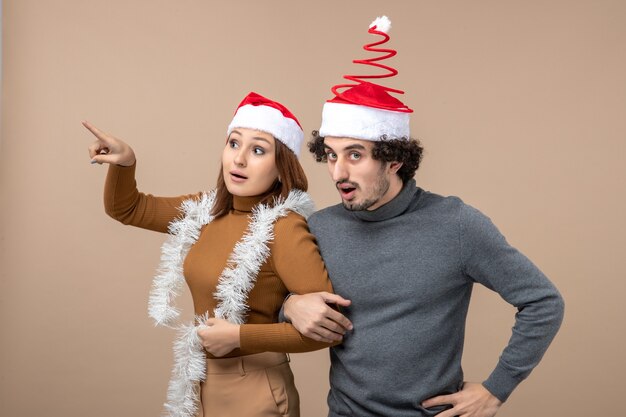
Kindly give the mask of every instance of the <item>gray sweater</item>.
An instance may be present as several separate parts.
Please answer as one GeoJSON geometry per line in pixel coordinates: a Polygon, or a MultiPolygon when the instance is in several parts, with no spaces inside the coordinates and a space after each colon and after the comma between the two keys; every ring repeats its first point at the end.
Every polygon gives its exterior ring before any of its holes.
{"type": "Polygon", "coordinates": [[[352,305],[342,311],[354,323],[354,330],[345,336],[344,343],[331,349],[330,391],[328,397],[330,417],[341,416],[433,416],[449,407],[422,408],[421,402],[433,396],[459,391],[463,381],[461,363],[466,317],[473,284],[477,282],[496,292],[518,310],[512,335],[495,368],[482,385],[503,402],[538,363],[558,330],[563,317],[563,300],[556,289],[540,270],[518,251],[510,246],[488,218],[456,197],[444,197],[422,190],[410,180],[395,199],[374,211],[351,212],[338,205],[316,212],[309,220],[310,229],[316,236],[336,293],[352,300],[352,305]]]}

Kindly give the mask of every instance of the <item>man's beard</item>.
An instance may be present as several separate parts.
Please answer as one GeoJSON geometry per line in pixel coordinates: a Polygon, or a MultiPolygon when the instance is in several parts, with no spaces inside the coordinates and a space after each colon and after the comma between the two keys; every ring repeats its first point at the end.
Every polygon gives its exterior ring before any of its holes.
{"type": "Polygon", "coordinates": [[[387,192],[390,186],[390,182],[387,177],[383,175],[385,169],[382,169],[378,178],[378,180],[374,185],[372,191],[373,196],[359,203],[357,202],[342,201],[343,206],[348,210],[353,211],[359,211],[366,210],[378,202],[387,192]]]}

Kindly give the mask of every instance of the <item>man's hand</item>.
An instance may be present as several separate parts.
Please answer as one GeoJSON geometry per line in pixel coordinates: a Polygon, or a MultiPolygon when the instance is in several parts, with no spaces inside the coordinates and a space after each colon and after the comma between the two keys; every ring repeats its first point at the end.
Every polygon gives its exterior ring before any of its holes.
{"type": "Polygon", "coordinates": [[[341,306],[349,306],[352,302],[338,295],[325,292],[318,292],[299,295],[294,294],[287,299],[284,306],[284,312],[285,316],[294,326],[300,333],[314,340],[329,343],[340,341],[347,330],[352,330],[352,323],[342,314],[330,307],[327,303],[332,303],[341,306]]]}
{"type": "Polygon", "coordinates": [[[427,400],[422,403],[423,407],[428,408],[440,405],[452,405],[452,408],[437,414],[438,417],[491,417],[495,416],[502,403],[485,388],[482,384],[478,383],[466,382],[460,392],[452,394],[439,396],[427,400]]]}
{"type": "Polygon", "coordinates": [[[229,353],[233,350],[240,347],[240,326],[222,319],[210,318],[206,322],[206,327],[200,327],[197,332],[205,349],[214,356],[219,357],[223,356],[229,353]]]}

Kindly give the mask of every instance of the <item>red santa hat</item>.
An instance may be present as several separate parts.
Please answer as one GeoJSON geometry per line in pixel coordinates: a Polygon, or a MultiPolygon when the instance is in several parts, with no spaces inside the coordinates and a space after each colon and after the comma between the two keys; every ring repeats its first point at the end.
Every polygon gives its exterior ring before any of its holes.
{"type": "Polygon", "coordinates": [[[271,134],[276,139],[282,142],[298,156],[304,136],[302,127],[297,119],[286,107],[279,103],[264,97],[254,92],[250,92],[239,105],[227,130],[227,136],[236,128],[245,128],[259,130],[271,134]]]}
{"type": "Polygon", "coordinates": [[[362,48],[368,51],[379,52],[384,54],[374,58],[362,60],[353,60],[354,63],[373,66],[387,70],[386,74],[372,75],[345,75],[344,78],[357,84],[338,84],[331,89],[336,96],[323,105],[322,122],[319,132],[320,136],[348,137],[367,140],[376,141],[387,139],[399,139],[408,140],[410,136],[409,121],[409,114],[412,110],[388,92],[404,94],[403,91],[387,87],[364,80],[393,77],[399,72],[395,69],[377,62],[395,56],[397,52],[392,49],[376,48],[376,46],[386,43],[390,38],[387,34],[391,27],[391,22],[385,15],[374,20],[369,28],[368,33],[382,36],[383,40],[373,43],[367,44],[362,48]],[[348,88],[342,92],[337,90],[348,88]]]}

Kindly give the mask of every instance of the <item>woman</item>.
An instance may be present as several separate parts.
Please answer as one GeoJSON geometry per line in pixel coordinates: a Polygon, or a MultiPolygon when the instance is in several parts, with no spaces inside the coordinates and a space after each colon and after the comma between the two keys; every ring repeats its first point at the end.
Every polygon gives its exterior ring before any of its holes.
{"type": "Polygon", "coordinates": [[[251,92],[240,104],[228,129],[216,190],[210,193],[200,193],[172,198],[156,197],[138,192],[135,181],[135,154],[127,144],[98,130],[87,122],[82,123],[98,138],[89,148],[92,163],[110,163],[105,188],[105,211],[122,223],[171,234],[164,246],[161,263],[150,298],[150,315],[160,324],[179,328],[181,335],[175,346],[175,366],[168,393],[167,411],[174,416],[299,416],[299,401],[286,353],[310,351],[330,346],[301,336],[289,323],[277,323],[279,311],[286,294],[333,290],[313,237],[308,230],[305,218],[313,209],[312,202],[306,194],[307,180],[297,157],[303,138],[303,132],[296,118],[283,105],[251,92]],[[170,304],[183,280],[188,284],[193,300],[198,325],[185,326],[178,324],[178,310],[170,304]]]}

